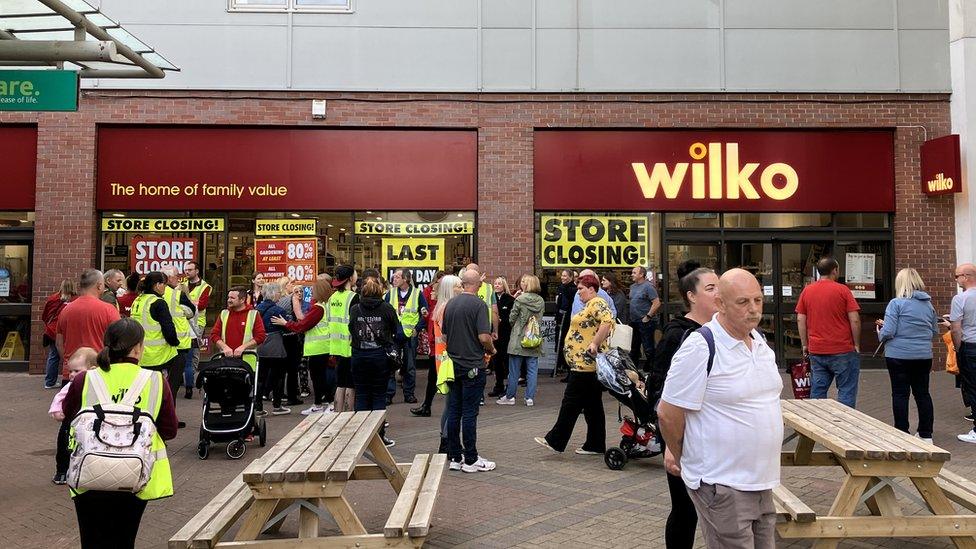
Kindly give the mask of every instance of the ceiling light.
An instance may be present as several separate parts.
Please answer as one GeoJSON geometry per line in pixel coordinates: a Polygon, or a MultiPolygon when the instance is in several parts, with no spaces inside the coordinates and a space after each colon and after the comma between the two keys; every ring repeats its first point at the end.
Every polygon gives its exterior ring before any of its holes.
{"type": "Polygon", "coordinates": [[[375,219],[378,221],[382,221],[383,218],[381,216],[377,216],[375,219]]]}
{"type": "Polygon", "coordinates": [[[346,230],[345,228],[340,228],[339,230],[343,232],[347,231],[346,230]]]}
{"type": "Polygon", "coordinates": [[[291,217],[295,218],[299,218],[300,216],[300,214],[296,213],[290,213],[291,217]]]}
{"type": "Polygon", "coordinates": [[[459,213],[457,215],[458,219],[459,218],[463,217],[463,214],[459,213]]]}
{"type": "Polygon", "coordinates": [[[30,221],[26,219],[22,219],[18,221],[21,223],[29,223],[30,221]]]}
{"type": "Polygon", "coordinates": [[[328,224],[327,226],[328,228],[332,228],[334,227],[333,224],[328,224]]]}
{"type": "Polygon", "coordinates": [[[374,212],[370,211],[368,211],[367,209],[366,214],[371,214],[374,212]]]}
{"type": "Polygon", "coordinates": [[[123,213],[112,213],[111,215],[114,217],[125,217],[125,214],[123,213]]]}
{"type": "Polygon", "coordinates": [[[232,237],[233,240],[239,240],[239,237],[237,236],[232,237]]]}

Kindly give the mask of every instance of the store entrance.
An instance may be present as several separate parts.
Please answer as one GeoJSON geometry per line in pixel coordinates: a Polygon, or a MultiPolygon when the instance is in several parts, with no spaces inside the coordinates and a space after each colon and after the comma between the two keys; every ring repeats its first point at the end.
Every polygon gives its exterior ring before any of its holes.
{"type": "Polygon", "coordinates": [[[693,259],[720,272],[737,267],[745,269],[755,276],[763,292],[764,298],[763,315],[759,327],[776,353],[778,361],[783,365],[801,358],[801,346],[795,311],[796,302],[802,289],[813,280],[813,271],[816,261],[828,251],[828,241],[818,240],[790,242],[748,239],[737,240],[727,239],[723,244],[713,241],[667,241],[668,259],[669,314],[681,314],[682,308],[676,273],[677,266],[683,261],[693,259]]]}

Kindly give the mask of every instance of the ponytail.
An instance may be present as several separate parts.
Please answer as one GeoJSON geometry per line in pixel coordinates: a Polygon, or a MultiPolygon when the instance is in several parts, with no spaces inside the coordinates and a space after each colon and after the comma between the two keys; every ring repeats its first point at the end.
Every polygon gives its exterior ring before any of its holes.
{"type": "Polygon", "coordinates": [[[107,327],[104,338],[104,347],[99,353],[97,359],[98,366],[104,371],[109,371],[111,364],[128,357],[132,349],[143,342],[145,332],[140,323],[133,319],[126,317],[114,322],[107,327]]]}

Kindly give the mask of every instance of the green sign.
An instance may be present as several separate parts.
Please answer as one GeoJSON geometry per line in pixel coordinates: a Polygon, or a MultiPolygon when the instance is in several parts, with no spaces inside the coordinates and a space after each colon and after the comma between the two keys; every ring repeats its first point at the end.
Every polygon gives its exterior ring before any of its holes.
{"type": "Polygon", "coordinates": [[[0,111],[78,111],[78,72],[63,70],[0,70],[0,111]]]}

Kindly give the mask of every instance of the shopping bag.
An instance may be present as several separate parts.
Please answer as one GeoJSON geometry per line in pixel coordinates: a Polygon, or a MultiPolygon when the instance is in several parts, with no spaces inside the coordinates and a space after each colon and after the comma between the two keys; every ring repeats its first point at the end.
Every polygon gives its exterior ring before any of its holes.
{"type": "Polygon", "coordinates": [[[947,348],[946,367],[946,372],[955,375],[959,375],[959,370],[957,360],[957,356],[953,340],[952,339],[951,331],[948,331],[942,335],[942,339],[947,348]]]}
{"type": "Polygon", "coordinates": [[[455,381],[455,375],[453,361],[444,351],[441,356],[439,367],[437,369],[437,375],[436,384],[437,392],[441,394],[447,394],[449,391],[449,387],[448,383],[455,381]]]}
{"type": "Polygon", "coordinates": [[[616,348],[629,353],[631,351],[632,345],[633,328],[631,326],[621,323],[618,319],[611,335],[609,345],[612,348],[616,348]]]}
{"type": "Polygon", "coordinates": [[[521,346],[526,349],[532,349],[541,346],[543,340],[541,336],[540,329],[536,316],[533,315],[528,318],[523,336],[520,342],[521,346]]]}
{"type": "Polygon", "coordinates": [[[795,399],[809,399],[811,392],[811,370],[809,360],[806,356],[801,359],[790,366],[791,382],[793,394],[795,399]]]}

